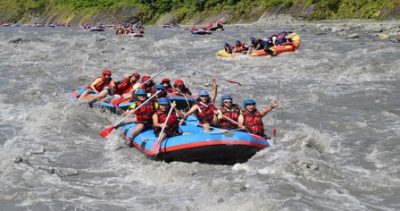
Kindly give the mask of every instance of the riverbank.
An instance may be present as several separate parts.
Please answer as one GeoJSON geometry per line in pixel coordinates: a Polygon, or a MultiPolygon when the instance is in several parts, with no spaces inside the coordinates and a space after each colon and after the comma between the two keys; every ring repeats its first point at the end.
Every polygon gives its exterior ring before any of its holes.
{"type": "Polygon", "coordinates": [[[146,24],[161,24],[171,21],[175,21],[184,24],[201,24],[208,23],[217,19],[221,19],[228,23],[249,23],[254,22],[266,15],[277,16],[282,14],[305,20],[341,19],[346,18],[377,19],[377,20],[400,19],[400,1],[392,1],[380,0],[365,2],[360,0],[352,1],[342,0],[344,1],[315,1],[305,0],[301,1],[289,0],[274,0],[266,2],[261,0],[247,0],[229,1],[222,3],[211,1],[181,2],[176,2],[167,0],[154,2],[140,1],[130,2],[126,1],[96,0],[87,1],[81,0],[66,1],[58,0],[44,0],[26,1],[0,0],[0,21],[7,22],[29,23],[40,22],[38,23],[61,22],[71,24],[79,24],[84,22],[97,23],[134,22],[140,20],[146,24]]]}

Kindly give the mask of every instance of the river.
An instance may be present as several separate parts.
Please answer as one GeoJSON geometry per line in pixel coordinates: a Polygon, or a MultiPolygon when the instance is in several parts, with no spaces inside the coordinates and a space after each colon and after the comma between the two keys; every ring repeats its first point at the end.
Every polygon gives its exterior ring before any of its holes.
{"type": "MultiPolygon", "coordinates": [[[[315,33],[315,26],[306,24],[288,27],[230,26],[211,35],[193,36],[185,28],[163,29],[159,27],[147,27],[145,37],[116,36],[111,30],[104,32],[89,32],[74,28],[46,28],[14,27],[0,28],[0,210],[400,210],[398,195],[400,191],[400,141],[400,45],[386,41],[374,41],[364,36],[352,40],[332,33],[315,33]],[[157,79],[168,76],[172,79],[182,78],[193,92],[205,88],[211,91],[209,73],[215,73],[220,78],[240,81],[241,86],[218,79],[219,93],[232,93],[235,102],[242,104],[243,100],[250,97],[255,99],[259,108],[268,104],[267,100],[275,98],[278,92],[281,104],[278,114],[278,135],[275,145],[259,152],[246,163],[232,165],[218,165],[176,162],[168,163],[151,160],[135,149],[126,147],[117,131],[104,140],[97,135],[104,127],[113,123],[119,117],[74,101],[68,96],[72,89],[86,84],[104,68],[110,68],[116,80],[135,70],[149,74],[157,72],[164,67],[170,68],[157,79]],[[233,43],[237,39],[248,41],[250,36],[261,36],[286,29],[298,32],[302,38],[302,45],[298,51],[273,57],[250,58],[243,56],[232,59],[216,58],[215,53],[227,42],[233,43]],[[174,65],[187,66],[197,71],[185,70],[174,65]]],[[[270,128],[273,124],[273,112],[263,119],[270,128]]]]}

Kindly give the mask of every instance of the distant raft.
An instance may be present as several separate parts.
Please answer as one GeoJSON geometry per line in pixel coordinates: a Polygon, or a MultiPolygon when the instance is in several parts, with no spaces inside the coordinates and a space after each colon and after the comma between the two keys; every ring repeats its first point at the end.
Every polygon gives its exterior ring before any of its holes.
{"type": "Polygon", "coordinates": [[[196,30],[191,32],[192,34],[199,35],[207,35],[212,34],[212,32],[207,30],[202,29],[198,29],[196,30]]]}
{"type": "MultiPolygon", "coordinates": [[[[114,106],[111,104],[111,100],[118,98],[117,96],[113,97],[112,97],[106,101],[107,100],[103,99],[94,103],[93,105],[97,106],[110,110],[111,112],[120,113],[121,110],[127,110],[133,103],[134,102],[129,102],[129,100],[124,101],[117,106],[119,107],[114,106]]],[[[77,99],[78,99],[81,94],[87,89],[81,87],[76,89],[71,92],[71,96],[77,99]]],[[[84,98],[85,101],[89,101],[93,99],[97,94],[93,92],[92,92],[84,98]]]]}
{"type": "Polygon", "coordinates": [[[221,57],[227,58],[231,58],[235,56],[236,55],[243,55],[243,56],[247,55],[248,51],[246,51],[238,52],[234,54],[226,52],[223,48],[222,50],[219,50],[216,54],[216,56],[221,57]]]}
{"type": "MultiPolygon", "coordinates": [[[[293,52],[297,50],[300,47],[301,43],[301,37],[296,33],[292,33],[288,35],[288,39],[292,41],[283,45],[277,45],[270,48],[270,50],[274,52],[274,55],[277,55],[281,53],[288,52],[293,52]]],[[[252,51],[250,54],[250,56],[254,57],[270,55],[264,50],[262,49],[260,50],[252,51]]]]}
{"type": "MultiPolygon", "coordinates": [[[[277,55],[281,53],[288,52],[292,52],[296,50],[296,48],[292,45],[278,45],[270,48],[270,50],[274,51],[275,53],[275,55],[277,55]]],[[[265,56],[270,55],[263,49],[259,49],[261,50],[255,50],[250,53],[250,56],[254,57],[265,56]]]]}
{"type": "Polygon", "coordinates": [[[234,130],[232,131],[216,130],[205,133],[201,127],[193,126],[199,123],[196,118],[193,116],[191,120],[189,117],[188,121],[195,121],[194,125],[179,126],[182,133],[183,134],[165,139],[162,143],[159,154],[155,155],[153,151],[153,146],[157,143],[158,139],[155,135],[153,130],[146,130],[138,135],[132,140],[127,138],[137,124],[132,123],[125,125],[121,128],[121,136],[127,140],[132,141],[134,147],[153,159],[169,162],[175,161],[212,163],[227,164],[241,163],[245,162],[257,152],[270,146],[269,140],[246,132],[234,130]]]}
{"type": "Polygon", "coordinates": [[[230,58],[234,56],[233,54],[229,53],[223,49],[221,50],[219,50],[216,54],[217,56],[226,58],[230,58]]]}

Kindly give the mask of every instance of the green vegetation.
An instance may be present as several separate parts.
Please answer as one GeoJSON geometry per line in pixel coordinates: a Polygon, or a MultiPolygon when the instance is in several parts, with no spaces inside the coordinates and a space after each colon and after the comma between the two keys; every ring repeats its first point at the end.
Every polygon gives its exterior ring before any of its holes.
{"type": "Polygon", "coordinates": [[[296,16],[300,16],[310,20],[327,19],[352,18],[366,18],[370,19],[399,18],[397,14],[400,8],[400,0],[0,0],[0,21],[30,21],[34,20],[49,21],[70,21],[78,23],[78,22],[94,20],[90,17],[99,14],[105,14],[109,17],[107,20],[114,18],[115,21],[126,21],[136,19],[140,19],[147,23],[154,23],[162,16],[168,14],[172,15],[178,22],[187,22],[194,19],[201,21],[220,14],[226,14],[225,20],[232,22],[239,22],[253,21],[257,19],[266,11],[278,13],[284,13],[296,16]],[[131,8],[125,12],[124,8],[131,8]]]}

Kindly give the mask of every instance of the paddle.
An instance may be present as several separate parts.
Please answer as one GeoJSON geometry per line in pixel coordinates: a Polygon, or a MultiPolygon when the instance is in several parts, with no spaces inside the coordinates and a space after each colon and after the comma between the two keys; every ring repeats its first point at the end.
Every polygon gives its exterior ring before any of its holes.
{"type": "MultiPolygon", "coordinates": [[[[238,81],[224,79],[220,77],[216,77],[217,79],[222,80],[223,80],[230,83],[237,84],[240,86],[242,86],[241,83],[237,82],[238,81]]],[[[176,65],[175,66],[183,68],[189,70],[196,72],[202,73],[204,74],[203,72],[192,69],[184,66],[176,65]]]]}
{"type": "Polygon", "coordinates": [[[169,118],[172,112],[176,105],[177,104],[173,104],[170,109],[168,113],[165,121],[160,133],[159,132],[159,137],[157,141],[153,147],[152,152],[153,150],[155,156],[156,155],[158,154],[160,150],[161,140],[161,136],[163,133],[167,124],[169,118]]]}
{"type": "Polygon", "coordinates": [[[107,137],[115,128],[118,125],[129,117],[132,113],[140,108],[144,105],[146,104],[160,92],[162,90],[160,90],[158,91],[150,97],[133,111],[133,112],[124,117],[115,123],[111,126],[106,128],[101,131],[100,131],[99,135],[103,138],[107,137]]]}
{"type": "MultiPolygon", "coordinates": [[[[274,117],[274,127],[272,131],[272,135],[273,135],[275,139],[277,135],[276,121],[277,123],[277,115],[278,111],[276,109],[274,117]]],[[[277,96],[277,100],[279,103],[279,98],[280,86],[280,82],[278,79],[278,85],[277,96]]],[[[275,143],[275,140],[274,141],[275,143]]]]}
{"type": "MultiPolygon", "coordinates": [[[[167,67],[164,68],[160,71],[142,83],[138,86],[139,88],[143,85],[157,76],[163,72],[167,70],[167,67]]],[[[118,98],[114,100],[111,101],[111,103],[113,106],[117,106],[121,103],[127,99],[125,97],[121,97],[119,98],[118,98]]]]}

